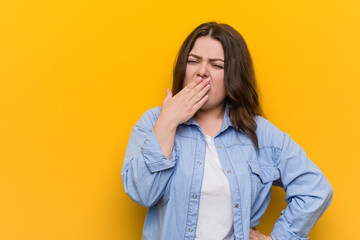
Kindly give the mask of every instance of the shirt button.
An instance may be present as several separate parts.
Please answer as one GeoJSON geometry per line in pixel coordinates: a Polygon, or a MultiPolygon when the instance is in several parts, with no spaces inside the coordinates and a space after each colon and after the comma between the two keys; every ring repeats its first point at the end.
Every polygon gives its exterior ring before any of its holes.
{"type": "Polygon", "coordinates": [[[231,170],[229,170],[226,172],[230,174],[231,172],[231,170]]]}
{"type": "Polygon", "coordinates": [[[239,206],[239,204],[235,204],[235,208],[238,208],[239,206]]]}
{"type": "Polygon", "coordinates": [[[189,228],[189,232],[193,232],[193,229],[191,228],[189,228]]]}
{"type": "Polygon", "coordinates": [[[216,146],[219,148],[217,149],[221,149],[221,145],[216,146]]]}
{"type": "Polygon", "coordinates": [[[203,138],[203,134],[200,134],[200,138],[203,138]]]}
{"type": "Polygon", "coordinates": [[[195,194],[193,194],[193,198],[196,199],[197,197],[197,195],[195,194]]]}
{"type": "Polygon", "coordinates": [[[196,164],[201,165],[201,162],[199,161],[196,162],[198,163],[196,164]]]}

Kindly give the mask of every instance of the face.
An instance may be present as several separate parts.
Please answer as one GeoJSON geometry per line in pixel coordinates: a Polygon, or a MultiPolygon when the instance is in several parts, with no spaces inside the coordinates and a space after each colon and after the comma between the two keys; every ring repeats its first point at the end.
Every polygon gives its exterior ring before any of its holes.
{"type": "Polygon", "coordinates": [[[201,37],[196,40],[194,45],[192,49],[189,54],[186,69],[186,73],[184,83],[184,87],[190,82],[195,79],[196,76],[200,76],[204,78],[204,79],[209,78],[210,80],[210,89],[208,92],[209,97],[205,104],[202,107],[203,110],[221,106],[224,102],[226,95],[224,81],[224,53],[221,42],[217,40],[213,39],[209,37],[201,37]]]}

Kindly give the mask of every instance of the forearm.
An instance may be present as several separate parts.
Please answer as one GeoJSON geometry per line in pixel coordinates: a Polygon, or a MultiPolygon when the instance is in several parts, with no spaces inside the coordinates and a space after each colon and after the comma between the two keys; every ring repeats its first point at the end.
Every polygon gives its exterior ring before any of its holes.
{"type": "Polygon", "coordinates": [[[160,145],[162,151],[168,160],[169,159],[171,158],[171,154],[174,146],[176,129],[177,125],[172,123],[160,114],[160,115],[156,122],[153,130],[156,137],[160,145]]]}

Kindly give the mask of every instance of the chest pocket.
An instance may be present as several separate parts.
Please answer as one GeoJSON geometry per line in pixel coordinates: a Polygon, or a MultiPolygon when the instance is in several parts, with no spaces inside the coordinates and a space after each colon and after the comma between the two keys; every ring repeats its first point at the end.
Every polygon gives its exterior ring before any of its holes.
{"type": "Polygon", "coordinates": [[[260,164],[257,162],[253,161],[249,161],[248,163],[249,167],[251,182],[251,197],[252,203],[259,197],[261,196],[265,198],[267,197],[270,192],[272,183],[280,178],[280,174],[278,169],[274,166],[269,164],[260,164]]]}

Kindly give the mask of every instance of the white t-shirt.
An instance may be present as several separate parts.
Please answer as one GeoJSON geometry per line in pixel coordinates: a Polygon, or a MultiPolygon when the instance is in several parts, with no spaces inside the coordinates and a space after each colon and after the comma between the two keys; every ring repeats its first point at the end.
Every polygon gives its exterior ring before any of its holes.
{"type": "Polygon", "coordinates": [[[231,190],[227,178],[224,173],[218,157],[213,138],[204,134],[206,142],[206,153],[203,180],[201,190],[199,211],[196,235],[195,240],[234,240],[232,201],[231,190]]]}

